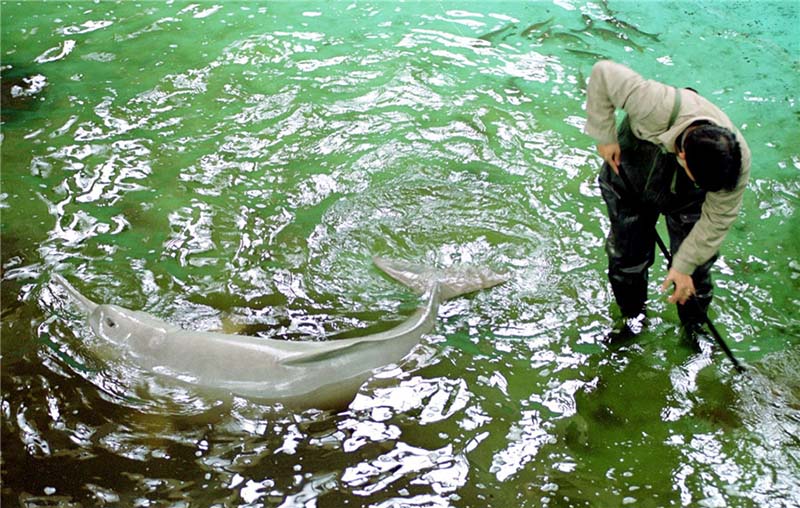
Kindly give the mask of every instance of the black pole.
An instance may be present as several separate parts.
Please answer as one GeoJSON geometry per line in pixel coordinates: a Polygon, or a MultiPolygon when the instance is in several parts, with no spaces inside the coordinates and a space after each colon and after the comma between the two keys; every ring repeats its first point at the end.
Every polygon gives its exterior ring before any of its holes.
{"type": "MultiPolygon", "coordinates": [[[[733,364],[735,369],[740,373],[745,372],[745,368],[738,361],[716,328],[706,312],[702,311],[697,300],[692,295],[687,302],[695,306],[695,309],[704,317],[704,321],[708,326],[714,339],[724,352],[733,364]]],[[[654,231],[656,241],[662,253],[667,260],[670,266],[672,265],[672,256],[657,231],[654,231]]],[[[626,191],[631,196],[636,196],[633,193],[633,187],[623,170],[622,165],[618,164],[618,173],[622,180],[626,191]]]]}

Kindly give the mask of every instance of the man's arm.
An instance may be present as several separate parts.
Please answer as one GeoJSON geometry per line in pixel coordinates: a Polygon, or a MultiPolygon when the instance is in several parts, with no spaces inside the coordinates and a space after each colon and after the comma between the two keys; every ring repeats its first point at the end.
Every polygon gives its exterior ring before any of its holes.
{"type": "Polygon", "coordinates": [[[668,301],[683,304],[696,292],[691,276],[697,267],[703,264],[718,253],[725,237],[738,215],[741,205],[747,179],[746,172],[738,186],[733,192],[710,192],[706,194],[701,213],[701,217],[681,244],[679,250],[673,257],[673,261],[668,274],[662,285],[662,290],[667,290],[671,283],[675,285],[675,290],[668,301]]]}
{"type": "Polygon", "coordinates": [[[698,267],[718,253],[725,237],[737,218],[743,199],[748,174],[745,174],[734,191],[729,192],[723,191],[707,193],[703,204],[700,218],[682,243],[678,251],[673,258],[673,268],[683,273],[691,274],[698,267]]]}
{"type": "MultiPolygon", "coordinates": [[[[631,118],[632,123],[638,123],[646,120],[663,100],[668,100],[671,88],[658,82],[644,80],[640,75],[623,65],[610,61],[600,61],[593,68],[587,91],[587,116],[586,133],[597,141],[598,154],[619,174],[618,166],[620,159],[621,149],[617,140],[615,111],[623,108],[631,118]]],[[[668,119],[661,120],[657,118],[656,121],[663,122],[666,129],[668,119]]]]}
{"type": "Polygon", "coordinates": [[[617,143],[615,111],[622,108],[630,116],[632,124],[639,124],[645,122],[655,122],[666,131],[670,113],[674,98],[674,88],[652,80],[647,80],[626,66],[607,60],[596,63],[593,68],[587,90],[587,123],[584,131],[600,144],[617,143]],[[660,114],[656,114],[656,118],[650,118],[653,113],[666,111],[666,117],[662,119],[660,114]]]}

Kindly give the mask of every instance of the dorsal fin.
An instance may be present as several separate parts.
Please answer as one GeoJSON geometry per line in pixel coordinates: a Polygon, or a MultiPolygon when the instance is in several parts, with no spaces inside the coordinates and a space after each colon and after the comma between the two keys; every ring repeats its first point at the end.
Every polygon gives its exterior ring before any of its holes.
{"type": "Polygon", "coordinates": [[[338,348],[307,352],[293,355],[288,358],[279,362],[288,366],[303,366],[315,362],[326,361],[339,356],[355,353],[370,347],[375,347],[374,341],[364,340],[347,344],[338,348]]]}

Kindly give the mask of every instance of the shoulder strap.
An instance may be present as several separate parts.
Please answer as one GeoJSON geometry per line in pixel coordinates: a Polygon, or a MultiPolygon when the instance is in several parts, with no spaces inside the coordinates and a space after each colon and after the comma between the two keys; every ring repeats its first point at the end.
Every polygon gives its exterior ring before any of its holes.
{"type": "MultiPolygon", "coordinates": [[[[681,104],[681,90],[675,87],[675,97],[672,111],[669,120],[667,129],[671,129],[678,116],[681,104]]],[[[674,172],[671,184],[670,189],[673,194],[676,192],[677,177],[678,173],[674,172]]]]}
{"type": "MultiPolygon", "coordinates": [[[[681,96],[681,90],[677,88],[674,88],[675,93],[675,97],[667,128],[668,131],[674,124],[678,116],[682,101],[681,96]]],[[[648,174],[644,189],[648,189],[653,173],[654,168],[658,159],[656,157],[648,172],[648,174]]],[[[675,172],[672,179],[671,188],[672,192],[675,192],[677,172],[675,172]]],[[[661,151],[664,155],[667,151],[665,147],[661,146],[661,151]]]]}
{"type": "Polygon", "coordinates": [[[672,111],[669,120],[667,130],[669,130],[673,125],[678,116],[681,105],[681,90],[675,87],[675,97],[672,111]]]}

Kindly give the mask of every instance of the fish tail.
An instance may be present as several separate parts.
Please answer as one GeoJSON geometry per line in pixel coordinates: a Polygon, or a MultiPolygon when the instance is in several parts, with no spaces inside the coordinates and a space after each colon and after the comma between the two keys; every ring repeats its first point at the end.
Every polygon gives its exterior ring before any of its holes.
{"type": "Polygon", "coordinates": [[[441,299],[444,300],[483,289],[489,288],[507,281],[511,277],[507,274],[496,272],[485,266],[459,265],[444,269],[439,269],[424,265],[416,264],[405,261],[388,259],[379,257],[373,257],[373,262],[383,271],[419,294],[425,293],[434,286],[438,284],[441,299]]]}

